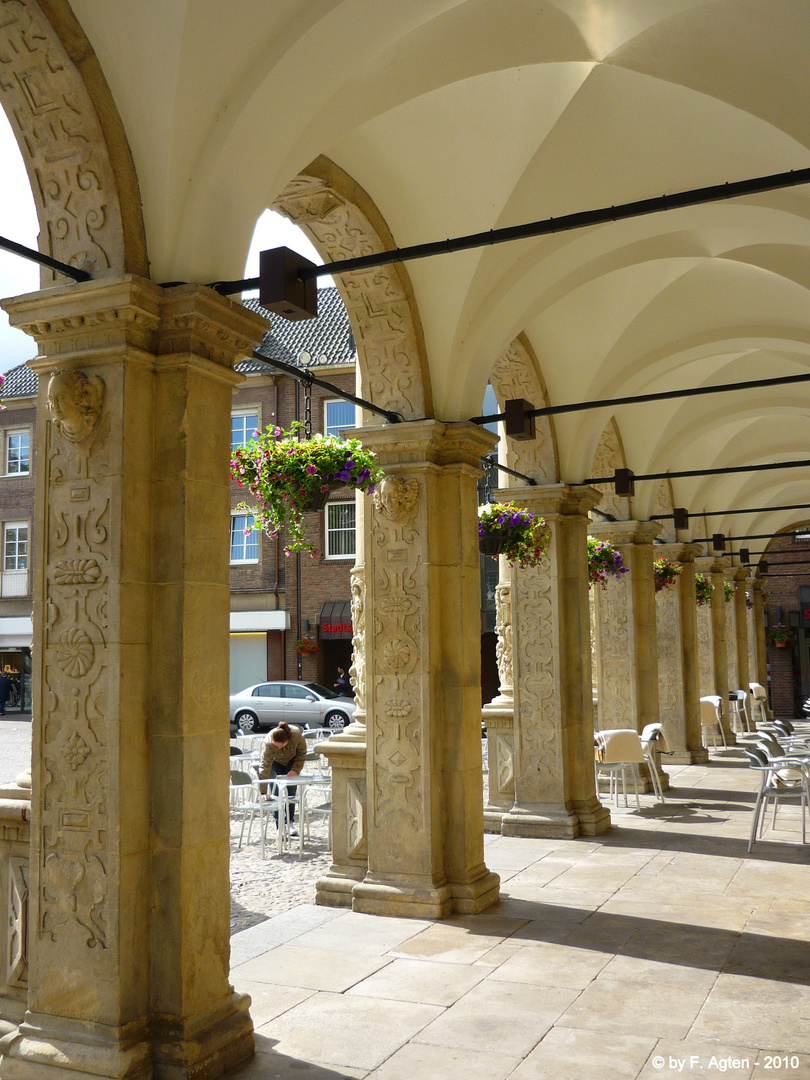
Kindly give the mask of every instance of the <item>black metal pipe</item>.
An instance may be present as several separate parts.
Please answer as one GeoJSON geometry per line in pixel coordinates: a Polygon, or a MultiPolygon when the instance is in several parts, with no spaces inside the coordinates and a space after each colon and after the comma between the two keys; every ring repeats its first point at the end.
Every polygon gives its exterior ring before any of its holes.
{"type": "MultiPolygon", "coordinates": [[[[300,280],[306,280],[460,251],[473,249],[516,240],[547,235],[620,220],[799,185],[810,182],[810,169],[806,168],[729,183],[698,188],[668,195],[663,195],[618,205],[551,218],[520,225],[466,235],[461,237],[400,248],[301,269],[300,280]]],[[[259,277],[234,281],[222,281],[211,284],[224,295],[259,288],[259,277]]]]}
{"type": "MultiPolygon", "coordinates": [[[[794,534],[790,532],[774,532],[765,534],[749,534],[734,536],[725,536],[726,542],[733,541],[760,539],[770,539],[779,536],[793,536],[794,534]]],[[[690,541],[692,543],[712,543],[711,538],[697,538],[690,541]]]]}
{"type": "MultiPolygon", "coordinates": [[[[750,513],[760,513],[771,512],[777,510],[791,510],[810,509],[810,504],[791,504],[793,505],[770,506],[753,508],[733,509],[718,511],[711,511],[697,512],[691,516],[699,517],[706,516],[719,516],[736,515],[750,513]]],[[[675,514],[664,514],[660,515],[652,515],[650,520],[669,520],[674,518],[675,514]]]]}
{"type": "Polygon", "coordinates": [[[404,422],[404,418],[400,413],[382,408],[364,399],[345,391],[329,381],[321,379],[312,374],[312,370],[297,367],[288,363],[270,358],[257,349],[252,352],[254,358],[294,378],[298,381],[316,385],[333,393],[338,397],[358,405],[362,408],[384,417],[392,423],[404,422]]]}
{"type": "Polygon", "coordinates": [[[537,480],[500,464],[495,459],[484,459],[481,466],[486,469],[491,468],[495,468],[499,471],[523,480],[530,486],[537,486],[537,480]]]}
{"type": "Polygon", "coordinates": [[[0,248],[4,249],[32,261],[72,278],[76,282],[91,280],[91,274],[84,270],[69,265],[38,251],[4,237],[0,236],[0,248]]]}
{"type": "MultiPolygon", "coordinates": [[[[715,469],[687,470],[663,472],[648,474],[637,474],[633,476],[634,481],[694,477],[774,470],[784,468],[794,468],[810,466],[810,458],[801,460],[777,462],[746,466],[737,466],[715,469]]],[[[585,479],[583,485],[603,483],[612,479],[603,476],[585,479]]]]}

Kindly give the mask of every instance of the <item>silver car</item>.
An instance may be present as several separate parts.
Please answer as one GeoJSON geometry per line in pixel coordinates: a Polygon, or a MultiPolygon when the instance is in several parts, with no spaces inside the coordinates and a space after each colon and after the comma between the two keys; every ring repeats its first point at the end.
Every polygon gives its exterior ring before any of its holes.
{"type": "Polygon", "coordinates": [[[275,681],[253,685],[230,697],[230,725],[246,733],[259,731],[274,727],[281,721],[303,728],[329,727],[334,731],[340,731],[352,721],[356,706],[354,700],[339,696],[320,684],[288,681],[275,681]]]}

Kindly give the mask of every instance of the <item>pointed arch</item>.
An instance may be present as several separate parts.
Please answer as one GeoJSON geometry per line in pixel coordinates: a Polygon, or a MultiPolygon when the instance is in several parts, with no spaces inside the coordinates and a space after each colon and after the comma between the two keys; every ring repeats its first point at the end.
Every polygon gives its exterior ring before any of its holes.
{"type": "MultiPolygon", "coordinates": [[[[490,381],[501,411],[507,399],[523,398],[538,408],[549,404],[545,385],[537,358],[525,334],[520,333],[500,355],[493,366],[490,381]]],[[[560,478],[555,428],[551,417],[537,417],[536,422],[536,439],[527,441],[504,440],[506,454],[504,464],[539,481],[551,484],[560,478]]]]}
{"type": "MultiPolygon", "coordinates": [[[[611,418],[604,429],[597,446],[590,474],[595,477],[612,477],[616,469],[626,467],[626,459],[619,429],[615,418],[611,418]]],[[[593,485],[605,493],[597,508],[604,513],[611,514],[618,520],[629,520],[632,516],[630,498],[616,495],[613,483],[593,485]]]]}

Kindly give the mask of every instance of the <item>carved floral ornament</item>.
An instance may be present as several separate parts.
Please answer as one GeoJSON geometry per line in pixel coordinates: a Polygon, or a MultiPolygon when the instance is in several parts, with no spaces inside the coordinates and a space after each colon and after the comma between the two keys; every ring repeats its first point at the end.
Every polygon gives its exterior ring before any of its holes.
{"type": "Polygon", "coordinates": [[[101,416],[104,393],[104,382],[99,376],[88,376],[83,371],[75,370],[53,371],[48,386],[47,403],[53,425],[62,436],[72,443],[86,442],[96,430],[101,416]]]}

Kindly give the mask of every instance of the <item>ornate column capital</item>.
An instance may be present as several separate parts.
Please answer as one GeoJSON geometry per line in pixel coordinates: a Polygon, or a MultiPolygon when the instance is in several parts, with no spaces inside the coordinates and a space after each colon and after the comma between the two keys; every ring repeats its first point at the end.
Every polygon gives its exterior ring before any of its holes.
{"type": "Polygon", "coordinates": [[[654,521],[639,521],[631,520],[629,521],[592,523],[589,529],[590,534],[602,540],[608,541],[615,546],[626,544],[642,545],[647,544],[652,545],[655,538],[660,533],[662,526],[660,522],[654,521]]]}
{"type": "Polygon", "coordinates": [[[499,440],[494,434],[479,426],[468,422],[448,423],[429,419],[425,420],[362,428],[361,439],[364,447],[375,452],[381,466],[389,470],[398,466],[425,467],[432,465],[466,464],[480,470],[480,460],[490,452],[499,440]]]}
{"type": "Polygon", "coordinates": [[[563,483],[544,485],[529,485],[499,489],[493,493],[499,501],[513,501],[524,508],[545,518],[554,515],[579,515],[584,517],[603,499],[603,493],[593,486],[574,486],[563,483]]]}
{"type": "Polygon", "coordinates": [[[667,543],[669,544],[656,545],[654,551],[656,557],[667,558],[683,564],[694,563],[699,556],[702,550],[702,545],[687,543],[667,543]]]}

